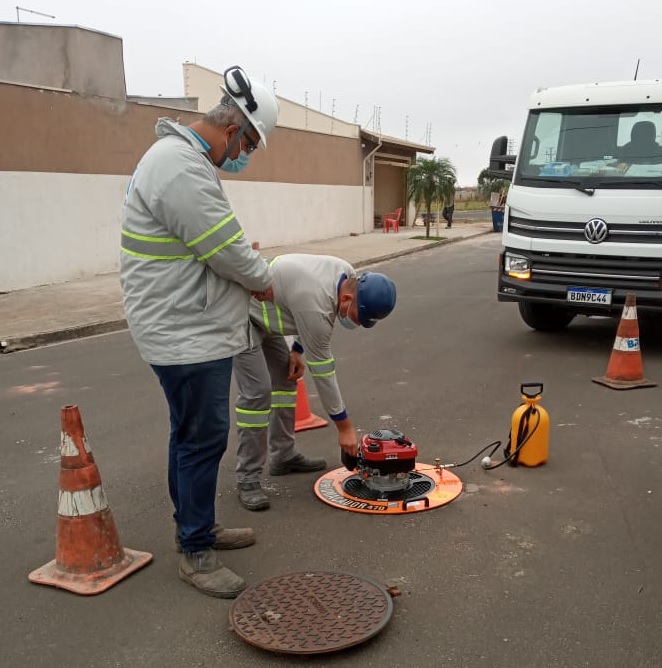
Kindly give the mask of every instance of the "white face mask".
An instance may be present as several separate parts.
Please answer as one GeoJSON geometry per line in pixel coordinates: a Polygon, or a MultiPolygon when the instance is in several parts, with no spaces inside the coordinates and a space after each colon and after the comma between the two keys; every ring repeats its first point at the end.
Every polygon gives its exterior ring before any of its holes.
{"type": "Polygon", "coordinates": [[[341,316],[339,311],[338,317],[340,324],[345,328],[349,330],[353,330],[359,327],[348,315],[351,304],[350,300],[345,316],[341,316]]]}

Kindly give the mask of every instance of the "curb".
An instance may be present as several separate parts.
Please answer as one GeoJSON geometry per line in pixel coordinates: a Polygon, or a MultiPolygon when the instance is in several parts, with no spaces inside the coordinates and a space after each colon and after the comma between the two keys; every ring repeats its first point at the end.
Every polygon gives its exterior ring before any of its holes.
{"type": "Polygon", "coordinates": [[[50,344],[91,337],[97,335],[110,333],[127,329],[126,318],[117,320],[105,321],[89,324],[70,327],[60,330],[33,334],[0,341],[0,354],[6,354],[44,346],[50,344]]]}
{"type": "MultiPolygon", "coordinates": [[[[125,318],[68,327],[63,329],[20,336],[0,341],[0,354],[7,354],[42,347],[47,345],[126,330],[128,326],[125,318]]],[[[353,263],[354,268],[361,268],[399,257],[442,246],[493,233],[493,230],[486,230],[478,233],[453,239],[447,239],[431,241],[427,244],[360,261],[353,263]]]]}
{"type": "Polygon", "coordinates": [[[493,233],[493,230],[485,230],[485,231],[470,235],[453,239],[446,239],[431,241],[425,245],[394,252],[393,253],[352,263],[355,268],[361,268],[399,257],[434,248],[459,242],[493,233]]]}

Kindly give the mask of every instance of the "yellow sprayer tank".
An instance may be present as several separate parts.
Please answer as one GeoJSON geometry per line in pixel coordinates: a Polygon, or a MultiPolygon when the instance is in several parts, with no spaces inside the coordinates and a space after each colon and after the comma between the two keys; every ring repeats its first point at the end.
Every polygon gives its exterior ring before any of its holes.
{"type": "Polygon", "coordinates": [[[512,466],[522,465],[532,467],[544,464],[548,460],[549,440],[549,416],[547,412],[539,403],[541,398],[543,387],[543,383],[526,383],[521,385],[522,403],[515,411],[512,417],[510,437],[510,452],[514,453],[510,462],[512,466]]]}

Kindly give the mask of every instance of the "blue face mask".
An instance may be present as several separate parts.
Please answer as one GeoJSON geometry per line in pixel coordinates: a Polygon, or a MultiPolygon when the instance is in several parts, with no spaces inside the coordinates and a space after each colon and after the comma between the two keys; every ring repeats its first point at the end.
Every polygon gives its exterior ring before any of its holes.
{"type": "Polygon", "coordinates": [[[237,173],[241,171],[248,165],[249,161],[249,155],[243,150],[241,150],[237,159],[226,158],[220,167],[223,170],[230,173],[237,173]]]}
{"type": "MultiPolygon", "coordinates": [[[[349,330],[353,330],[359,327],[348,315],[342,316],[338,312],[338,319],[341,325],[345,328],[349,330]]],[[[346,314],[350,313],[349,312],[349,305],[346,314]]],[[[350,304],[351,307],[351,301],[350,304]]]]}

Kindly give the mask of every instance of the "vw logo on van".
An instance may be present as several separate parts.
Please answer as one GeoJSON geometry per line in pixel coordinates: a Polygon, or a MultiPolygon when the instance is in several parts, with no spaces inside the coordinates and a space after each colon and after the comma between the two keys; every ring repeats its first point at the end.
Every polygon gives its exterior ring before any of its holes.
{"type": "Polygon", "coordinates": [[[599,218],[593,218],[587,222],[584,228],[584,234],[586,239],[593,244],[597,244],[606,240],[609,235],[609,230],[606,222],[599,218]]]}

